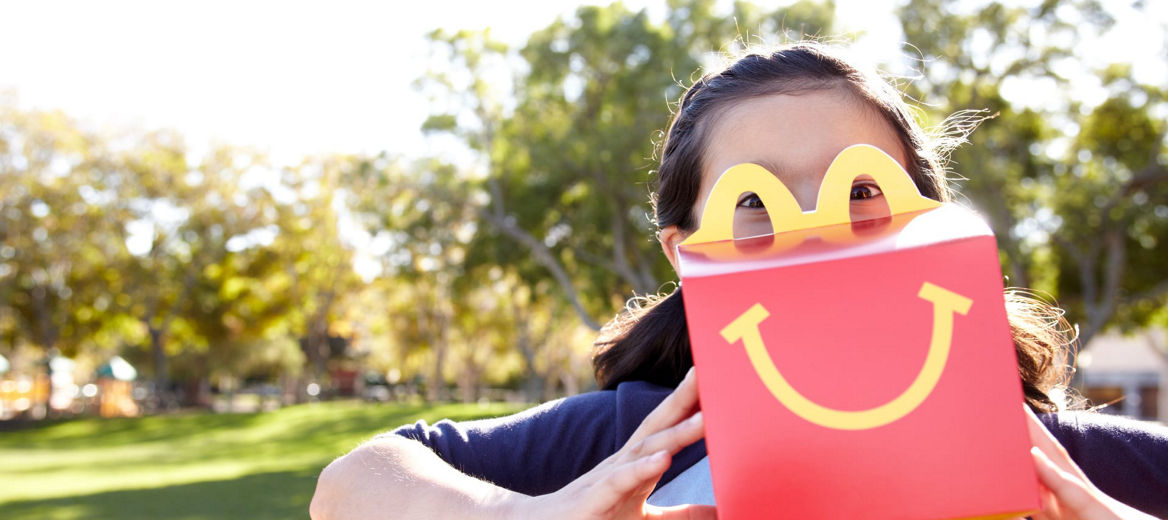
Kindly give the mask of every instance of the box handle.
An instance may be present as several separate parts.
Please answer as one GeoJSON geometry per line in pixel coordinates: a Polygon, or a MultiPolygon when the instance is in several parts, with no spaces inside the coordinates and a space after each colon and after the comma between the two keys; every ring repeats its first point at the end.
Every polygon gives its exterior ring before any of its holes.
{"type": "Polygon", "coordinates": [[[851,222],[849,201],[852,184],[856,177],[865,174],[871,176],[882,191],[893,215],[936,208],[942,203],[923,196],[907,172],[889,155],[875,146],[857,143],[842,150],[831,163],[820,186],[815,209],[803,212],[793,195],[776,176],[761,166],[750,163],[738,164],[727,169],[716,182],[707,200],[698,229],[680,244],[689,245],[733,239],[733,221],[738,199],[743,193],[754,192],[762,201],[766,208],[775,233],[847,223],[851,222]]]}

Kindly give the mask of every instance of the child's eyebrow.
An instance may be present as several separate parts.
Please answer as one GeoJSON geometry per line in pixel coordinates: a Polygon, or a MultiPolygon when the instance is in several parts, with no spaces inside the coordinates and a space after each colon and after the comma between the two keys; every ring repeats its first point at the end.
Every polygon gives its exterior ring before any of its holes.
{"type": "Polygon", "coordinates": [[[786,168],[779,164],[765,159],[755,159],[748,162],[761,166],[771,173],[781,178],[787,173],[786,168]]]}

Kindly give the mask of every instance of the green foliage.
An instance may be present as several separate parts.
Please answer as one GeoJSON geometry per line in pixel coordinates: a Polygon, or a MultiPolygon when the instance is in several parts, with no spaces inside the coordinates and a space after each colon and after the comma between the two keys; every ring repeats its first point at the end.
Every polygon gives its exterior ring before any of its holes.
{"type": "Polygon", "coordinates": [[[595,330],[632,293],[655,293],[673,275],[654,238],[648,197],[657,136],[668,125],[670,103],[683,92],[676,73],[695,71],[703,60],[740,35],[737,23],[764,31],[801,30],[812,34],[828,30],[832,6],[803,2],[773,12],[739,1],[731,18],[715,12],[714,1],[670,1],[664,21],[653,21],[645,11],[635,12],[618,3],[607,6],[585,6],[532,35],[518,50],[494,41],[488,32],[434,32],[429,35],[437,67],[415,83],[439,109],[421,126],[424,133],[453,136],[475,159],[468,165],[433,159],[403,165],[380,157],[352,170],[349,180],[355,211],[371,234],[389,237],[394,245],[382,261],[386,272],[411,286],[398,291],[386,321],[399,332],[398,359],[428,374],[428,382],[454,379],[465,393],[494,366],[509,366],[518,354],[523,388],[531,400],[546,397],[553,386],[575,392],[579,380],[591,380],[588,359],[592,338],[578,324],[595,330]],[[425,355],[425,368],[415,360],[425,355]]]}
{"type": "Polygon", "coordinates": [[[118,151],[59,113],[23,112],[6,108],[0,115],[0,183],[3,187],[0,264],[0,333],[9,349],[26,345],[101,358],[120,353],[136,360],[165,390],[172,375],[204,380],[216,374],[237,377],[298,373],[305,356],[287,347],[314,327],[324,335],[338,313],[319,294],[346,292],[356,287],[349,254],[338,238],[332,202],[339,166],[306,163],[305,170],[326,172],[314,177],[294,171],[283,184],[255,180],[276,174],[261,155],[238,148],[219,148],[192,165],[180,136],[162,131],[138,136],[135,142],[120,141],[118,151]],[[273,192],[286,192],[288,200],[278,201],[273,192]]]}
{"type": "MultiPolygon", "coordinates": [[[[1130,65],[1119,61],[1094,66],[1077,59],[1076,41],[1111,31],[1116,17],[1099,2],[1045,2],[1030,8],[998,2],[940,2],[912,0],[900,10],[906,39],[921,53],[923,79],[913,83],[910,93],[929,102],[934,121],[961,109],[984,109],[995,115],[970,136],[970,144],[952,154],[953,166],[962,177],[962,193],[988,216],[1006,255],[1006,270],[1012,285],[1031,285],[1050,294],[1070,311],[1069,318],[1078,323],[1084,344],[1107,325],[1131,328],[1161,322],[1168,294],[1168,273],[1161,267],[1168,251],[1168,161],[1162,115],[1168,106],[1164,85],[1141,85],[1132,78],[1130,65]],[[1096,76],[1108,95],[1100,102],[1082,98],[1077,83],[1096,76]],[[1037,89],[1045,93],[1041,104],[1018,107],[1003,94],[1037,89]]],[[[955,126],[969,128],[969,118],[955,126]]]]}
{"type": "Polygon", "coordinates": [[[713,1],[669,1],[664,21],[654,22],[645,11],[632,12],[622,4],[580,7],[573,17],[558,20],[536,33],[516,52],[491,44],[487,33],[432,34],[436,52],[450,57],[450,70],[436,71],[419,83],[444,106],[459,106],[456,117],[447,112],[431,117],[424,129],[435,130],[457,124],[450,132],[479,154],[487,169],[482,184],[472,184],[471,193],[485,192],[489,202],[478,211],[483,225],[469,247],[468,259],[515,268],[529,286],[550,280],[558,290],[541,298],[566,298],[583,322],[598,329],[596,316],[607,315],[630,293],[653,293],[674,275],[654,239],[648,196],[657,138],[669,122],[669,104],[680,96],[688,74],[707,58],[752,29],[798,37],[830,31],[833,5],[802,1],[780,10],[766,10],[745,2],[735,2],[732,17],[716,12],[713,1]],[[513,79],[493,85],[486,78],[502,75],[513,79]],[[452,84],[452,77],[475,78],[468,84],[452,84]],[[510,92],[500,91],[499,85],[510,85],[510,92]],[[519,59],[524,66],[510,68],[519,59]]]}
{"type": "Polygon", "coordinates": [[[120,281],[116,271],[107,270],[106,259],[119,253],[116,244],[118,211],[108,211],[86,199],[107,197],[116,181],[108,177],[108,158],[99,154],[97,138],[74,127],[69,119],[60,113],[21,113],[5,110],[0,113],[0,228],[0,301],[6,302],[0,309],[0,334],[14,345],[18,337],[46,349],[59,348],[69,355],[76,352],[75,345],[115,325],[106,321],[106,309],[118,303],[102,290],[120,281]]]}
{"type": "MultiPolygon", "coordinates": [[[[432,31],[433,69],[415,82],[435,110],[419,130],[459,149],[443,157],[335,156],[306,158],[298,165],[279,169],[255,151],[225,146],[197,159],[174,132],[155,132],[107,142],[59,113],[0,110],[0,353],[55,350],[99,359],[122,353],[165,388],[169,381],[326,381],[331,369],[374,369],[440,399],[456,384],[462,399],[476,399],[484,383],[524,389],[532,400],[577,388],[591,377],[588,360],[593,333],[633,293],[655,293],[675,277],[653,237],[652,209],[648,202],[657,150],[679,96],[707,64],[759,41],[770,43],[833,34],[834,3],[802,0],[774,10],[739,1],[726,8],[713,0],[668,0],[660,19],[622,5],[585,6],[537,31],[515,49],[477,31],[432,31]],[[343,221],[369,235],[374,258],[357,258],[340,230],[343,221]]],[[[1168,86],[1139,84],[1122,58],[1088,65],[1078,59],[1074,41],[1111,30],[1114,6],[1089,1],[1017,3],[911,0],[900,9],[905,38],[919,52],[921,76],[906,86],[925,119],[961,135],[981,124],[950,157],[962,194],[987,216],[998,235],[1009,284],[1035,287],[1058,298],[1088,339],[1105,326],[1132,328],[1166,322],[1168,235],[1168,175],[1165,150],[1168,86]],[[1094,77],[1104,95],[1082,96],[1074,83],[1094,77]],[[1018,94],[1039,89],[1048,95],[1037,101],[1018,94]]]]}

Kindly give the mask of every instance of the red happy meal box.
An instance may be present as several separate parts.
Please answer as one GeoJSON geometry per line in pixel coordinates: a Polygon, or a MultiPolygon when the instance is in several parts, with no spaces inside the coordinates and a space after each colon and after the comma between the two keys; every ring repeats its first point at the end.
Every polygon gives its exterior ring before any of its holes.
{"type": "Polygon", "coordinates": [[[760,166],[744,163],[726,171],[712,190],[699,229],[678,248],[684,299],[706,428],[706,439],[719,518],[886,518],[925,519],[1023,516],[1039,508],[1037,480],[1030,457],[1021,386],[1005,310],[998,254],[993,234],[982,220],[964,208],[923,198],[897,162],[874,147],[859,144],[842,151],[822,182],[816,211],[804,213],[781,181],[760,166]],[[847,208],[852,181],[863,173],[875,178],[894,216],[851,224],[847,208]],[[749,190],[763,199],[776,234],[733,241],[731,228],[736,199],[749,190]]]}

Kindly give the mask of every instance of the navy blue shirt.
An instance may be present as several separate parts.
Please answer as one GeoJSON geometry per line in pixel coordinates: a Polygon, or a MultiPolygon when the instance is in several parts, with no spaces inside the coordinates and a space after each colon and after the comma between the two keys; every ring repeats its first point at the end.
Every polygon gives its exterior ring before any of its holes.
{"type": "MultiPolygon", "coordinates": [[[[592,392],[546,403],[515,415],[493,419],[464,422],[441,421],[431,426],[422,421],[393,430],[394,434],[420,441],[461,472],[521,493],[536,495],[554,492],[586,472],[623,446],[645,417],[673,390],[643,382],[621,383],[616,390],[592,392]]],[[[1155,516],[1168,517],[1168,427],[1089,412],[1068,412],[1038,416],[1095,485],[1112,497],[1155,516]]],[[[703,440],[674,455],[672,465],[657,485],[663,485],[706,455],[703,440]]]]}

